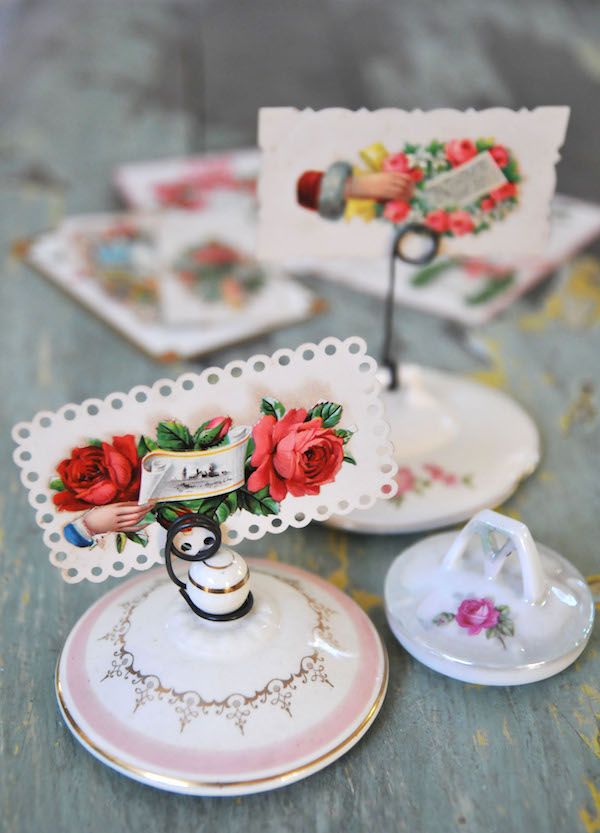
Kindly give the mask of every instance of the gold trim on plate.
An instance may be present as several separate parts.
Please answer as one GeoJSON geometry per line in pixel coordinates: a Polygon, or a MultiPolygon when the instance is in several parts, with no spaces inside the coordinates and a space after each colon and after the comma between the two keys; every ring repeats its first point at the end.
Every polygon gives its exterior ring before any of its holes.
{"type": "Polygon", "coordinates": [[[204,788],[210,789],[247,787],[279,780],[288,781],[295,780],[308,770],[320,764],[326,765],[327,759],[337,759],[338,753],[348,747],[364,733],[376,716],[384,699],[388,684],[389,674],[389,665],[387,651],[379,636],[377,635],[382,652],[384,665],[382,681],[376,697],[367,714],[351,734],[336,746],[311,761],[293,769],[254,779],[235,781],[210,781],[188,780],[160,774],[131,764],[106,752],[91,739],[80,727],[66,705],[59,673],[62,651],[57,662],[55,676],[55,686],[59,707],[70,730],[93,754],[123,771],[158,786],[169,787],[177,787],[185,789],[204,788]]]}

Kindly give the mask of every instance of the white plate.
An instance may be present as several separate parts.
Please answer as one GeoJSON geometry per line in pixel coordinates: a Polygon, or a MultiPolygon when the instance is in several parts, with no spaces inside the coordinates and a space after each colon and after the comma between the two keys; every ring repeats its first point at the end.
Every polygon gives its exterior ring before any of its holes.
{"type": "Polygon", "coordinates": [[[62,715],[76,739],[104,764],[133,779],[168,791],[198,795],[238,795],[264,791],[298,781],[338,759],[362,737],[377,715],[386,692],[388,672],[386,652],[369,618],[351,599],[323,579],[289,565],[249,559],[254,606],[249,614],[233,622],[208,622],[192,614],[161,567],[130,580],[97,601],[76,624],[66,642],[57,667],[56,691],[62,715]]]}
{"type": "Polygon", "coordinates": [[[480,509],[499,505],[513,493],[521,481],[535,470],[540,458],[539,435],[533,420],[515,401],[502,392],[449,373],[406,364],[401,368],[402,384],[399,390],[382,394],[399,469],[398,477],[399,491],[394,498],[379,501],[371,508],[333,517],[326,523],[350,531],[380,534],[412,533],[447,526],[468,519],[480,509]]]}

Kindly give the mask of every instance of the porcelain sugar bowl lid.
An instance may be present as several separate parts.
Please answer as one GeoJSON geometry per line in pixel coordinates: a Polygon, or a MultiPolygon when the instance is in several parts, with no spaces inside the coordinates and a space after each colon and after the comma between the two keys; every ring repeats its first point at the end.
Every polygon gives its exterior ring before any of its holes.
{"type": "Polygon", "coordinates": [[[221,544],[218,525],[199,515],[187,514],[170,527],[166,550],[166,564],[128,581],[100,599],[81,618],[68,637],[57,666],[57,696],[63,716],[77,740],[105,764],[141,782],[170,791],[199,795],[239,795],[280,787],[312,774],[340,757],[363,736],[381,708],[387,685],[387,658],[381,640],[366,614],[346,595],[321,578],[292,566],[259,559],[244,559],[221,544]]]}
{"type": "Polygon", "coordinates": [[[585,579],[570,562],[550,549],[535,542],[525,524],[485,509],[475,516],[457,536],[452,532],[428,537],[409,548],[395,560],[387,575],[385,586],[386,612],[391,629],[408,652],[433,670],[466,682],[491,685],[511,685],[541,680],[561,671],[577,659],[590,637],[594,615],[593,598],[585,579]]]}

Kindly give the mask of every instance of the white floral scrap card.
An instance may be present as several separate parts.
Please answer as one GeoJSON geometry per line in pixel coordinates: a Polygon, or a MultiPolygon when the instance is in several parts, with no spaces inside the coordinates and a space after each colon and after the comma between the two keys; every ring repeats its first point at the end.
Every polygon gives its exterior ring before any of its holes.
{"type": "Polygon", "coordinates": [[[191,324],[201,322],[225,322],[239,319],[240,315],[266,323],[279,317],[286,306],[286,275],[280,270],[254,260],[255,240],[255,225],[238,211],[214,208],[209,211],[199,213],[169,212],[161,215],[160,232],[157,241],[157,255],[164,268],[160,289],[161,307],[164,320],[170,324],[191,324]]]}
{"type": "Polygon", "coordinates": [[[231,151],[226,151],[195,156],[130,163],[117,168],[114,177],[114,183],[121,197],[129,208],[140,210],[178,209],[198,213],[216,208],[227,209],[234,207],[239,210],[254,211],[256,182],[260,163],[260,154],[256,148],[231,151]]]}
{"type": "Polygon", "coordinates": [[[259,188],[259,257],[281,259],[290,256],[382,257],[389,250],[394,229],[408,222],[421,223],[441,236],[442,253],[453,255],[539,254],[547,239],[549,203],[555,189],[555,166],[565,137],[569,115],[569,107],[542,107],[513,111],[503,108],[463,112],[447,109],[408,112],[394,109],[352,111],[334,108],[320,111],[264,107],[259,115],[259,142],[263,157],[259,188]]]}
{"type": "Polygon", "coordinates": [[[396,469],[376,377],[377,363],[367,355],[364,340],[354,337],[342,341],[329,337],[317,344],[305,343],[295,350],[280,349],[271,356],[261,355],[204,370],[201,374],[187,373],[175,380],[161,379],[151,386],[67,405],[56,412],[39,412],[31,422],[19,422],[13,430],[15,461],[50,552],[50,559],[67,582],[100,581],[160,562],[165,530],[180,516],[192,511],[208,515],[224,525],[224,542],[232,544],[330,517],[373,505],[376,499],[394,496],[396,469]]]}

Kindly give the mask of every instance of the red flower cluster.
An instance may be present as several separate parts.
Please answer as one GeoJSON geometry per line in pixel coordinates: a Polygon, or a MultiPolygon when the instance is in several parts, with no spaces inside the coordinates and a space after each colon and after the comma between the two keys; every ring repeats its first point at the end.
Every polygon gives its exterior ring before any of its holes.
{"type": "MultiPolygon", "coordinates": [[[[457,211],[449,212],[440,209],[427,213],[424,220],[426,226],[441,234],[449,232],[454,236],[460,236],[471,233],[474,229],[474,222],[470,213],[466,211],[457,211]]],[[[475,143],[469,139],[462,139],[448,142],[445,149],[446,157],[453,167],[457,167],[469,161],[476,156],[478,152],[475,143]]],[[[485,212],[491,211],[499,202],[517,196],[517,186],[511,182],[506,182],[481,200],[480,207],[485,212]]],[[[498,166],[502,168],[508,164],[510,157],[505,147],[501,145],[494,145],[488,151],[498,166]]]]}
{"type": "Polygon", "coordinates": [[[474,142],[469,139],[462,139],[458,140],[453,140],[447,143],[445,149],[446,158],[454,168],[463,164],[476,156],[478,151],[474,142]]]}
{"type": "Polygon", "coordinates": [[[217,265],[238,263],[241,259],[240,255],[236,250],[229,246],[221,244],[217,241],[210,241],[210,242],[194,250],[191,254],[192,259],[199,264],[217,265]]]}
{"type": "Polygon", "coordinates": [[[414,182],[418,182],[422,180],[425,175],[419,166],[411,167],[407,156],[404,152],[399,152],[386,157],[383,161],[382,166],[383,172],[403,173],[408,174],[414,182]]]}
{"type": "MultiPolygon", "coordinates": [[[[476,226],[471,212],[463,210],[447,211],[439,208],[426,214],[423,221],[427,227],[441,234],[448,234],[458,237],[472,233],[476,226]]],[[[464,138],[449,141],[444,148],[446,159],[454,168],[471,161],[479,153],[476,143],[470,139],[464,138]]],[[[424,176],[422,168],[417,165],[411,166],[407,153],[398,152],[383,159],[382,168],[384,172],[397,172],[409,175],[414,182],[420,182],[424,176]]],[[[480,203],[480,208],[486,212],[491,211],[498,203],[517,195],[517,188],[514,183],[508,182],[484,197],[480,203]]],[[[392,223],[402,223],[411,212],[411,203],[403,200],[391,200],[386,203],[383,210],[383,216],[392,223]]],[[[510,154],[503,145],[494,145],[487,151],[501,169],[510,163],[510,154]]]]}
{"type": "Polygon", "coordinates": [[[140,486],[140,462],[134,437],[130,434],[112,438],[112,443],[104,442],[100,445],[91,445],[73,449],[71,457],[60,462],[57,471],[65,488],[53,495],[53,501],[59,510],[74,511],[86,510],[92,507],[116,502],[137,500],[140,486]]]}
{"type": "Polygon", "coordinates": [[[474,228],[473,218],[469,212],[462,210],[447,212],[441,209],[438,209],[427,214],[424,221],[426,226],[440,233],[450,232],[456,236],[461,236],[472,232],[474,228]]]}
{"type": "Polygon", "coordinates": [[[268,485],[271,498],[278,502],[282,501],[289,492],[292,496],[319,495],[321,485],[333,482],[342,465],[344,457],[343,440],[330,428],[323,429],[321,416],[306,421],[307,411],[302,408],[289,410],[279,421],[272,415],[264,415],[255,426],[253,432],[255,448],[250,461],[255,470],[248,480],[248,488],[255,493],[268,485]]]}

